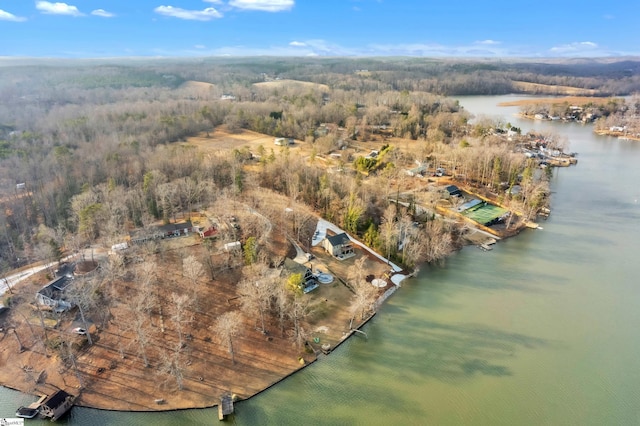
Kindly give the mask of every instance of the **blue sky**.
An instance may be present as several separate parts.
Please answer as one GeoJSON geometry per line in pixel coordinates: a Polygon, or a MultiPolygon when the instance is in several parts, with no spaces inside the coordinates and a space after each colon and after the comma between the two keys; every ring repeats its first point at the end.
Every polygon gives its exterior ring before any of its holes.
{"type": "Polygon", "coordinates": [[[56,57],[191,56],[405,56],[448,57],[587,57],[640,55],[640,0],[527,1],[435,0],[71,0],[67,2],[20,0],[0,0],[0,56],[56,57]]]}

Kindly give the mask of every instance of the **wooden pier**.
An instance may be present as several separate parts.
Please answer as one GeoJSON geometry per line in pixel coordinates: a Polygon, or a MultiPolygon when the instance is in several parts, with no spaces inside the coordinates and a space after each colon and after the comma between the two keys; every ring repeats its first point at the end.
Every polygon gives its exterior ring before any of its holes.
{"type": "Polygon", "coordinates": [[[233,414],[234,410],[233,402],[233,398],[230,394],[226,394],[221,397],[220,402],[218,406],[218,416],[220,421],[224,420],[228,415],[233,414]]]}

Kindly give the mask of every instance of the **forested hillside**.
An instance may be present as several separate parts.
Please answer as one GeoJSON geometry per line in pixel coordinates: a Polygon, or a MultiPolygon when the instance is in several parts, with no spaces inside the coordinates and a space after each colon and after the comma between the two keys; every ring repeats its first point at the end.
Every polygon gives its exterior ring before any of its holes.
{"type": "MultiPolygon", "coordinates": [[[[232,59],[100,61],[40,61],[36,64],[5,60],[0,68],[0,189],[3,203],[1,248],[3,269],[53,256],[60,248],[91,243],[95,238],[122,235],[126,230],[171,215],[171,211],[210,202],[232,185],[240,186],[247,153],[206,157],[177,142],[222,125],[231,132],[247,129],[277,137],[293,138],[314,144],[314,153],[327,154],[348,144],[349,140],[368,141],[377,133],[379,140],[392,136],[424,141],[422,157],[404,161],[422,160],[449,147],[469,146],[468,138],[485,130],[466,126],[470,116],[452,99],[440,95],[509,93],[515,91],[514,80],[591,89],[603,94],[626,94],[640,87],[639,62],[578,61],[565,63],[389,59],[238,58],[232,59]],[[281,84],[292,79],[305,84],[281,84]]],[[[349,178],[336,178],[330,186],[326,176],[301,171],[295,186],[306,203],[324,212],[337,212],[332,203],[349,198],[349,178]]],[[[263,171],[262,184],[291,195],[291,182],[284,179],[285,171],[263,171]]],[[[365,213],[358,226],[364,227],[382,210],[370,202],[370,195],[362,194],[357,204],[365,213]]]]}

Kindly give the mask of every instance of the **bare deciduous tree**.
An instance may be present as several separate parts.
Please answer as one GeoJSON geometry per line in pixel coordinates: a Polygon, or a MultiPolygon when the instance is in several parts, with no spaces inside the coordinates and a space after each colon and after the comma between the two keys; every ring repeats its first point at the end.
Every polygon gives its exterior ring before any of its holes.
{"type": "Polygon", "coordinates": [[[426,262],[433,262],[442,260],[452,252],[453,248],[451,233],[447,231],[443,222],[438,220],[430,220],[425,225],[425,248],[424,252],[426,262]]]}
{"type": "Polygon", "coordinates": [[[303,326],[303,322],[306,316],[311,313],[311,305],[310,303],[311,299],[302,295],[296,294],[290,304],[288,305],[289,309],[288,315],[293,323],[293,327],[290,331],[291,337],[297,347],[300,348],[307,337],[303,326]]]}
{"type": "Polygon", "coordinates": [[[395,223],[395,219],[396,207],[390,204],[386,209],[383,216],[382,221],[380,228],[380,236],[384,245],[386,253],[387,260],[390,261],[391,251],[394,245],[397,240],[397,231],[395,223]]]}
{"type": "Polygon", "coordinates": [[[196,308],[198,305],[198,279],[203,275],[204,271],[202,264],[198,261],[194,255],[191,255],[183,259],[182,266],[183,274],[189,279],[191,287],[191,296],[192,300],[191,302],[196,308]]]}
{"type": "Polygon", "coordinates": [[[235,364],[235,356],[233,344],[234,339],[240,334],[242,330],[241,328],[242,316],[240,312],[236,311],[230,311],[219,316],[212,326],[212,329],[216,335],[220,338],[221,342],[227,346],[233,364],[235,364]]]}
{"type": "Polygon", "coordinates": [[[160,359],[160,370],[170,375],[175,379],[178,390],[183,390],[184,386],[184,378],[185,362],[183,359],[180,348],[179,346],[174,350],[167,349],[167,350],[161,352],[160,359]]]}
{"type": "Polygon", "coordinates": [[[183,328],[185,323],[191,323],[191,318],[189,315],[189,308],[191,304],[188,296],[184,294],[180,295],[173,293],[172,298],[174,312],[171,318],[175,325],[178,333],[179,344],[179,348],[183,349],[184,345],[184,335],[183,328]]]}
{"type": "Polygon", "coordinates": [[[354,293],[350,310],[353,320],[360,313],[360,320],[364,320],[366,314],[374,310],[374,303],[376,299],[377,293],[376,287],[366,281],[366,271],[364,266],[366,261],[366,257],[362,257],[354,262],[354,266],[350,272],[349,283],[354,293]]]}
{"type": "Polygon", "coordinates": [[[277,281],[278,270],[269,270],[269,266],[261,262],[246,266],[243,270],[244,279],[238,284],[238,292],[241,296],[242,309],[246,314],[253,315],[257,312],[259,314],[257,320],[260,320],[260,330],[266,333],[265,324],[265,315],[269,307],[274,285],[277,281]]]}

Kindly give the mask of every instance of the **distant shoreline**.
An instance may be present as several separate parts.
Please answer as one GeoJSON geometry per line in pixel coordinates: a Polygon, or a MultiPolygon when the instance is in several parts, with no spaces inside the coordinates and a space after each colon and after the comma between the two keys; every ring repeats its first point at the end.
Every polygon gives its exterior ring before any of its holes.
{"type": "Polygon", "coordinates": [[[607,97],[585,96],[563,96],[559,97],[551,97],[528,99],[523,99],[512,101],[507,101],[496,104],[501,107],[519,106],[523,106],[541,104],[560,104],[567,103],[571,105],[583,105],[588,103],[599,104],[606,104],[612,99],[618,99],[615,97],[607,97]]]}

